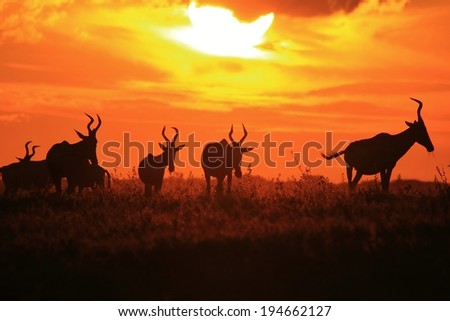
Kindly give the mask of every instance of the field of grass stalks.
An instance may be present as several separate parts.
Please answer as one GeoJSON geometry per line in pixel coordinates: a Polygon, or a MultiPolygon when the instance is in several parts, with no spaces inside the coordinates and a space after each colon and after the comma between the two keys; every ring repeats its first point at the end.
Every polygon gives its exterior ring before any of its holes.
{"type": "Polygon", "coordinates": [[[142,185],[136,178],[114,179],[111,191],[99,192],[86,191],[81,195],[59,197],[53,194],[24,193],[13,197],[0,196],[0,299],[7,300],[225,300],[267,300],[389,299],[450,299],[450,235],[449,190],[445,174],[438,175],[435,184],[396,180],[392,184],[392,194],[381,193],[377,181],[362,184],[358,191],[350,194],[344,184],[332,184],[325,178],[306,174],[284,181],[247,175],[234,183],[232,195],[205,196],[203,180],[173,176],[165,180],[162,193],[150,200],[144,198],[142,185]]]}

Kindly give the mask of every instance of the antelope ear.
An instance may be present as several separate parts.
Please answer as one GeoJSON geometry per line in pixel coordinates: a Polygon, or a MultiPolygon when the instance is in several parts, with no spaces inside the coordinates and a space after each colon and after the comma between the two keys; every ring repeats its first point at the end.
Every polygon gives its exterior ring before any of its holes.
{"type": "Polygon", "coordinates": [[[80,133],[79,131],[75,130],[75,131],[79,137],[83,140],[87,138],[89,137],[87,136],[86,136],[80,133]]]}
{"type": "Polygon", "coordinates": [[[17,160],[22,161],[23,161],[23,158],[16,157],[17,160]]]}
{"type": "Polygon", "coordinates": [[[413,123],[406,121],[405,120],[406,125],[411,128],[412,126],[413,128],[413,123]]]}
{"type": "Polygon", "coordinates": [[[162,150],[166,150],[167,149],[165,145],[161,143],[159,143],[159,145],[162,150]]]}
{"type": "Polygon", "coordinates": [[[248,148],[241,148],[242,153],[246,153],[251,151],[255,148],[251,147],[246,147],[248,148]]]}
{"type": "Polygon", "coordinates": [[[181,145],[177,147],[176,146],[176,151],[178,151],[184,148],[185,146],[185,144],[183,144],[181,145]]]}

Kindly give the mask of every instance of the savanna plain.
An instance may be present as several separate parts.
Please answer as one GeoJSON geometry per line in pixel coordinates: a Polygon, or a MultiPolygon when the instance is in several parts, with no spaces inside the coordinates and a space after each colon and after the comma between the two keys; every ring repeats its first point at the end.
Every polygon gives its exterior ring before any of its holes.
{"type": "Polygon", "coordinates": [[[392,181],[391,193],[383,193],[377,177],[360,185],[357,191],[350,193],[344,183],[334,184],[324,177],[312,175],[309,171],[302,171],[288,180],[260,178],[248,172],[239,180],[234,180],[232,194],[205,195],[205,182],[199,178],[172,175],[165,180],[161,194],[150,199],[144,197],[142,182],[133,175],[126,177],[113,176],[111,191],[89,191],[69,196],[59,196],[52,192],[26,192],[11,196],[0,196],[0,298],[6,300],[323,300],[450,300],[450,192],[444,168],[437,169],[435,182],[426,183],[399,179],[392,181]]]}

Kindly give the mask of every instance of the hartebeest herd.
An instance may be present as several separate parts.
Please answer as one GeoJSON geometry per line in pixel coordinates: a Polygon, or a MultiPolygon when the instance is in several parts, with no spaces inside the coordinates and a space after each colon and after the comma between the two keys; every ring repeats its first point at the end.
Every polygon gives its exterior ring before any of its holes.
{"type": "Polygon", "coordinates": [[[88,124],[88,137],[77,131],[76,132],[81,139],[79,143],[70,144],[66,141],[53,145],[48,152],[45,160],[35,161],[31,160],[35,153],[35,149],[40,146],[33,146],[31,155],[28,148],[32,141],[25,143],[26,155],[22,158],[18,158],[19,162],[14,163],[0,168],[5,189],[5,194],[11,194],[20,189],[28,190],[35,189],[42,190],[54,184],[58,193],[61,193],[61,179],[66,177],[68,185],[68,194],[73,193],[77,186],[80,192],[83,188],[89,187],[93,188],[98,187],[104,189],[104,184],[105,176],[108,176],[108,187],[110,183],[110,175],[107,170],[98,165],[96,154],[96,147],[97,143],[96,134],[101,125],[101,119],[97,114],[98,124],[96,128],[91,129],[94,119],[88,114],[90,121],[88,124]]]}
{"type": "MultiPolygon", "coordinates": [[[[86,135],[76,131],[81,140],[73,145],[65,141],[53,145],[47,153],[46,159],[38,161],[31,160],[39,146],[33,145],[29,150],[30,140],[25,145],[26,154],[16,162],[0,168],[5,189],[5,194],[11,194],[20,189],[44,189],[54,185],[58,194],[62,192],[61,183],[62,177],[67,179],[67,194],[73,193],[77,187],[79,191],[88,187],[94,188],[99,187],[103,189],[106,176],[110,185],[110,173],[99,165],[96,151],[97,143],[96,134],[103,122],[97,114],[97,127],[91,128],[95,121],[93,117],[86,114],[89,119],[86,135]]],[[[369,139],[360,140],[350,143],[345,150],[327,156],[321,155],[328,160],[343,155],[347,168],[348,183],[350,190],[354,189],[363,175],[372,175],[380,173],[383,191],[388,191],[391,174],[397,162],[416,142],[425,147],[428,152],[432,152],[434,147],[428,134],[421,112],[423,105],[420,100],[410,98],[418,103],[417,120],[412,123],[406,122],[408,129],[396,135],[381,133],[369,139]],[[353,178],[353,169],[357,171],[353,178]]],[[[242,147],[248,133],[246,129],[242,124],[244,135],[239,141],[233,140],[233,125],[228,134],[230,142],[223,138],[220,142],[212,142],[205,145],[201,158],[201,164],[205,177],[207,194],[211,191],[211,177],[217,178],[217,193],[223,193],[223,180],[227,177],[227,191],[231,193],[232,172],[238,178],[242,177],[241,165],[243,154],[249,152],[254,148],[242,147]]],[[[150,154],[140,161],[138,170],[139,178],[145,185],[145,194],[149,196],[160,191],[163,183],[165,168],[169,167],[169,172],[174,172],[176,153],[182,149],[184,145],[175,146],[180,131],[174,127],[175,135],[171,141],[166,135],[166,127],[161,131],[166,144],[158,144],[163,152],[156,156],[150,154]]]]}

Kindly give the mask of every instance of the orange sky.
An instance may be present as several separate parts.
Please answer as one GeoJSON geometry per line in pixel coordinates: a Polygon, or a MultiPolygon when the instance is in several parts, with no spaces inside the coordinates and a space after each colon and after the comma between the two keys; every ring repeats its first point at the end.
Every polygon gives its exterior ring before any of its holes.
{"type": "MultiPolygon", "coordinates": [[[[198,1],[198,5],[219,5],[234,11],[236,17],[248,22],[270,12],[274,12],[275,18],[261,45],[253,49],[258,53],[255,57],[225,56],[202,52],[179,38],[192,27],[187,12],[189,1],[163,0],[102,0],[88,1],[48,0],[22,1],[0,0],[0,112],[1,166],[15,161],[15,156],[23,156],[23,145],[28,139],[42,146],[34,159],[42,159],[51,145],[62,140],[78,141],[74,129],[85,131],[87,120],[83,113],[100,114],[104,123],[98,134],[100,159],[105,159],[100,147],[109,140],[122,141],[123,133],[128,131],[134,141],[160,141],[162,125],[175,126],[181,130],[181,140],[194,131],[200,142],[225,138],[230,126],[234,122],[237,139],[242,132],[239,124],[244,122],[249,132],[248,140],[261,142],[265,133],[271,132],[278,141],[288,140],[294,143],[294,151],[300,151],[305,142],[315,140],[324,144],[325,132],[332,131],[336,140],[352,140],[370,137],[380,132],[398,133],[406,128],[404,120],[413,121],[416,116],[416,104],[408,99],[415,96],[424,102],[423,116],[436,149],[430,156],[422,146],[415,145],[394,170],[393,176],[433,180],[437,166],[450,164],[450,150],[448,142],[450,112],[446,105],[450,98],[450,40],[448,36],[450,5],[446,0],[322,0],[318,1],[278,0],[256,1],[208,0],[198,1]]],[[[300,175],[298,169],[285,169],[282,165],[289,156],[279,157],[280,165],[274,170],[259,165],[252,172],[267,177],[300,175]]],[[[344,170],[335,162],[333,168],[313,168],[313,174],[325,174],[334,181],[341,181],[344,170]]],[[[201,175],[201,170],[188,168],[179,172],[201,175]]],[[[132,152],[132,163],[138,164],[137,154],[132,152]]],[[[320,151],[314,151],[312,158],[317,157],[320,151]]]]}

